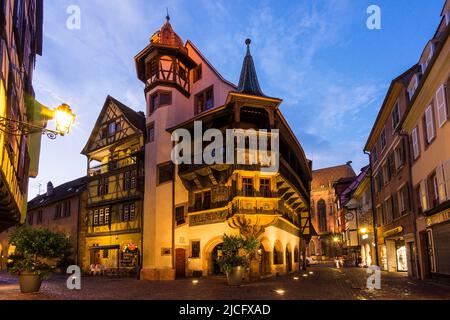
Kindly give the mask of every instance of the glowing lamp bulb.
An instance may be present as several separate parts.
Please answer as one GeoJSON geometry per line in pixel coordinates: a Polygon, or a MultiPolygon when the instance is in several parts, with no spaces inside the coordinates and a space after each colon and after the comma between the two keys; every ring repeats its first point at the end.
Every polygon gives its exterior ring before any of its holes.
{"type": "Polygon", "coordinates": [[[75,120],[75,116],[70,108],[67,104],[63,104],[54,110],[54,119],[56,123],[56,130],[62,135],[64,135],[70,132],[71,127],[73,124],[75,120]]]}

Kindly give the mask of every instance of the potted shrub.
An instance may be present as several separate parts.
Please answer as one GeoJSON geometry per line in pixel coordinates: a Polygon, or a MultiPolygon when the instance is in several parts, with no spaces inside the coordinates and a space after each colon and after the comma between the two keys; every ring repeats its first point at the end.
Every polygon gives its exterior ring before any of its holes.
{"type": "Polygon", "coordinates": [[[225,272],[227,276],[228,284],[233,286],[237,286],[241,284],[246,269],[250,266],[250,262],[254,255],[255,251],[259,247],[259,243],[254,237],[246,238],[239,236],[227,235],[225,234],[223,239],[222,254],[218,261],[219,264],[225,272]]]}
{"type": "Polygon", "coordinates": [[[8,270],[11,274],[18,275],[21,291],[23,293],[31,293],[40,291],[41,281],[49,278],[59,262],[65,259],[70,253],[71,244],[64,234],[52,232],[46,229],[33,229],[27,226],[23,226],[14,230],[10,236],[9,241],[15,248],[14,255],[9,257],[12,261],[11,266],[8,270]]]}

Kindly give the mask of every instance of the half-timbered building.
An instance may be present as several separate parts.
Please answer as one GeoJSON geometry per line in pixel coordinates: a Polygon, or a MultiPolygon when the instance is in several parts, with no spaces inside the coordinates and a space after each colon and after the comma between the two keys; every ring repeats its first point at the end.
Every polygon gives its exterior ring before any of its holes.
{"type": "Polygon", "coordinates": [[[241,77],[238,87],[224,79],[190,40],[184,43],[174,31],[167,16],[167,22],[151,37],[149,45],[135,57],[138,77],[144,83],[147,106],[147,142],[145,148],[145,176],[143,269],[140,278],[156,280],[168,280],[186,276],[211,275],[222,273],[218,263],[224,234],[254,235],[261,243],[257,258],[251,266],[251,275],[283,274],[299,268],[301,238],[308,239],[310,231],[309,205],[310,201],[311,163],[306,157],[302,148],[280,111],[281,99],[266,96],[259,86],[253,59],[250,53],[250,41],[247,41],[247,54],[244,59],[241,77]],[[171,133],[180,128],[194,133],[194,122],[201,122],[203,127],[202,134],[208,129],[213,128],[224,132],[228,129],[265,129],[270,137],[272,128],[279,130],[279,144],[280,166],[276,172],[261,170],[263,164],[259,161],[243,164],[232,163],[220,164],[189,164],[173,165],[171,155],[173,145],[171,133]]]}
{"type": "Polygon", "coordinates": [[[82,152],[87,158],[87,190],[88,194],[86,216],[82,225],[80,238],[84,239],[81,250],[84,254],[82,262],[83,269],[87,271],[93,265],[101,265],[102,271],[114,273],[119,272],[135,272],[139,264],[142,235],[143,163],[142,165],[145,125],[145,118],[143,114],[134,111],[112,97],[108,96],[88,141],[82,152]]]}

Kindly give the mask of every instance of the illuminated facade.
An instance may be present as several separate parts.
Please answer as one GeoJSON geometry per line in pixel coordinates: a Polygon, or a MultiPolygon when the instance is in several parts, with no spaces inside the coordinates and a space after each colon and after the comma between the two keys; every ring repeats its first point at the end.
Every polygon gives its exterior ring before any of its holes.
{"type": "Polygon", "coordinates": [[[88,165],[87,180],[87,205],[80,229],[80,258],[82,269],[88,273],[91,265],[100,265],[106,273],[115,274],[119,272],[131,274],[136,272],[140,262],[142,243],[142,236],[143,162],[145,119],[144,115],[131,109],[112,97],[108,96],[89,139],[82,152],[87,158],[88,165]]]}
{"type": "Polygon", "coordinates": [[[145,148],[145,183],[143,239],[143,266],[141,279],[168,280],[188,276],[221,274],[217,261],[221,253],[222,238],[225,233],[257,236],[261,243],[258,259],[251,265],[251,276],[257,277],[269,274],[283,274],[299,268],[300,242],[302,237],[307,239],[309,234],[309,195],[311,176],[311,162],[306,159],[304,152],[279,110],[280,99],[265,96],[259,86],[249,47],[245,58],[239,86],[234,85],[223,78],[206,59],[190,40],[184,43],[173,30],[168,17],[166,23],[151,37],[150,44],[135,57],[139,80],[144,81],[147,104],[146,116],[147,142],[145,148]],[[203,129],[214,128],[223,132],[227,129],[280,129],[280,171],[275,173],[262,173],[260,163],[249,165],[225,164],[191,164],[174,165],[171,159],[172,146],[171,133],[178,128],[193,132],[194,121],[202,121],[203,129]]]}
{"type": "Polygon", "coordinates": [[[312,173],[313,179],[311,189],[311,219],[316,235],[313,236],[308,251],[308,256],[314,257],[320,260],[326,260],[334,257],[337,252],[336,245],[333,241],[333,235],[340,232],[338,229],[340,225],[340,221],[338,220],[337,209],[335,202],[336,194],[334,184],[342,179],[354,179],[356,175],[349,163],[343,165],[315,170],[312,173]]]}
{"type": "MultiPolygon", "coordinates": [[[[18,121],[23,121],[41,125],[45,124],[32,104],[34,93],[32,85],[33,71],[37,55],[42,53],[42,22],[43,0],[23,0],[19,1],[7,0],[0,2],[0,118],[2,123],[8,123],[7,119],[18,121]]],[[[0,130],[0,231],[25,221],[27,200],[28,178],[37,176],[41,136],[40,133],[27,135],[22,132],[7,133],[0,130]]]]}

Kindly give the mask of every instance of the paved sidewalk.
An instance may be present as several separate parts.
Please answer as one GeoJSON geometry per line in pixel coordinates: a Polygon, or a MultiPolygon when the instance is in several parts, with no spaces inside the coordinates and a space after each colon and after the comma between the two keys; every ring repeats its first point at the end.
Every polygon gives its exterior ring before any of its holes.
{"type": "Polygon", "coordinates": [[[82,278],[82,291],[71,291],[66,288],[66,276],[55,276],[51,279],[43,283],[41,292],[37,294],[20,294],[17,279],[4,273],[0,273],[0,300],[18,300],[107,300],[111,299],[118,300],[228,300],[271,300],[275,299],[290,300],[357,300],[380,299],[443,299],[450,300],[450,287],[427,282],[410,280],[404,274],[382,273],[381,280],[381,290],[370,291],[366,288],[366,284],[368,275],[365,269],[351,268],[338,269],[324,266],[313,266],[307,270],[313,274],[292,274],[288,276],[275,277],[237,287],[228,287],[225,277],[203,278],[196,284],[191,279],[187,279],[168,282],[159,282],[139,281],[134,279],[93,277],[86,276],[82,278]]]}

